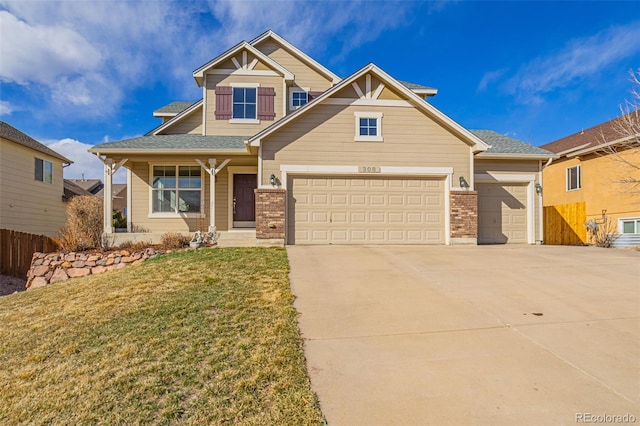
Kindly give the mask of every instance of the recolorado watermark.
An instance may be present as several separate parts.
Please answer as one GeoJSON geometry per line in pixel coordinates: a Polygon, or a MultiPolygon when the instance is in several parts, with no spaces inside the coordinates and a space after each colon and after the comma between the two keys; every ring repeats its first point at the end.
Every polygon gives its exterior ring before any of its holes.
{"type": "Polygon", "coordinates": [[[625,413],[627,414],[603,414],[581,413],[576,413],[575,419],[576,423],[591,423],[596,424],[600,423],[605,424],[611,424],[636,423],[637,419],[633,414],[625,413]]]}

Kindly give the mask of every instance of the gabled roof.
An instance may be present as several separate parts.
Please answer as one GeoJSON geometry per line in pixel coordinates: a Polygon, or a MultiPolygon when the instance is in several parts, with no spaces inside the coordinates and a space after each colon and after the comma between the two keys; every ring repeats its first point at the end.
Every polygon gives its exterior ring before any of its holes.
{"type": "Polygon", "coordinates": [[[396,80],[374,64],[370,63],[354,73],[320,95],[312,101],[263,130],[252,137],[248,141],[251,146],[260,146],[261,139],[265,137],[319,105],[325,100],[357,80],[368,73],[373,73],[382,81],[387,85],[393,88],[404,95],[409,102],[435,120],[457,132],[461,138],[474,147],[474,152],[486,151],[489,147],[486,143],[427,102],[417,94],[396,80]]]}
{"type": "Polygon", "coordinates": [[[197,102],[174,101],[154,111],[153,114],[156,117],[172,117],[178,114],[191,106],[197,102]]]}
{"type": "Polygon", "coordinates": [[[63,197],[62,197],[64,201],[68,201],[72,198],[76,196],[92,196],[93,194],[75,183],[74,180],[64,179],[63,182],[63,197]]]}
{"type": "Polygon", "coordinates": [[[303,52],[273,31],[272,30],[268,30],[249,42],[253,46],[260,43],[269,38],[273,39],[287,50],[288,50],[308,65],[317,71],[329,78],[335,84],[339,82],[341,78],[303,52]]]}
{"type": "Polygon", "coordinates": [[[294,74],[250,44],[245,41],[243,41],[200,67],[193,72],[193,76],[200,87],[204,84],[204,76],[207,71],[215,67],[234,56],[238,53],[245,49],[251,53],[263,62],[270,66],[274,70],[278,72],[283,76],[286,81],[294,80],[294,74]]]}
{"type": "Polygon", "coordinates": [[[4,138],[18,144],[42,153],[58,159],[65,163],[71,164],[73,162],[50,148],[3,121],[0,121],[0,137],[4,138]]]}
{"type": "Polygon", "coordinates": [[[193,103],[175,115],[171,118],[150,131],[145,135],[154,135],[172,125],[178,122],[203,104],[203,99],[193,103]]]}
{"type": "Polygon", "coordinates": [[[190,153],[233,152],[239,154],[248,153],[245,142],[246,136],[208,136],[189,134],[177,134],[175,135],[159,135],[145,136],[113,142],[105,143],[97,145],[89,149],[89,152],[97,154],[118,153],[125,154],[163,152],[172,151],[190,153]]]}
{"type": "Polygon", "coordinates": [[[516,158],[520,157],[529,159],[538,158],[545,159],[558,157],[554,153],[526,143],[503,134],[490,130],[471,130],[471,132],[477,136],[490,146],[488,150],[477,155],[478,158],[503,157],[516,158]]]}
{"type": "Polygon", "coordinates": [[[434,88],[414,83],[398,80],[398,82],[418,94],[425,96],[433,96],[437,94],[438,90],[434,88]]]}
{"type": "MultiPolygon", "coordinates": [[[[570,155],[579,151],[583,153],[596,150],[601,147],[621,140],[628,140],[629,136],[634,137],[634,135],[625,134],[620,132],[616,125],[622,122],[630,120],[636,123],[640,123],[640,114],[640,110],[636,110],[625,115],[581,131],[541,146],[542,148],[561,155],[570,155]]],[[[635,135],[637,139],[640,135],[635,135]]],[[[636,128],[640,128],[640,124],[636,128]]]]}
{"type": "Polygon", "coordinates": [[[93,194],[97,192],[102,188],[103,184],[100,179],[65,179],[65,181],[71,182],[77,186],[93,194]]]}

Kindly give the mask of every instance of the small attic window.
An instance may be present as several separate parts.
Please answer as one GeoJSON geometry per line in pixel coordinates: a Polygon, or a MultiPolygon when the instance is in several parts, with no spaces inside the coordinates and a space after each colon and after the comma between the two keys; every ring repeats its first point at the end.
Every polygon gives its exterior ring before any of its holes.
{"type": "Polygon", "coordinates": [[[383,141],[382,130],[382,121],[383,113],[364,112],[355,112],[355,141],[364,141],[381,142],[383,141]]]}
{"type": "Polygon", "coordinates": [[[308,94],[306,90],[302,89],[291,89],[290,94],[290,109],[293,110],[297,109],[305,105],[309,100],[308,94]]]}

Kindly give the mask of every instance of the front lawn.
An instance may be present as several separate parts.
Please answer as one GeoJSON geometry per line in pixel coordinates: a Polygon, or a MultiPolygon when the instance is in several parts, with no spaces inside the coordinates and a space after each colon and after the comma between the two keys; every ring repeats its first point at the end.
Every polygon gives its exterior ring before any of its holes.
{"type": "Polygon", "coordinates": [[[322,424],[323,418],[308,379],[288,279],[288,260],[284,249],[234,248],[181,252],[148,261],[139,266],[74,280],[0,298],[0,424],[292,424],[322,424]]]}

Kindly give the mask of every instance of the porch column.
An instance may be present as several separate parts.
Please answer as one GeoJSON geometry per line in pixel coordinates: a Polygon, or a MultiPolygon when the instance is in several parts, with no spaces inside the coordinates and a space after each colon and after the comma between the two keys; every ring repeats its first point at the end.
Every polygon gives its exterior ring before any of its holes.
{"type": "Polygon", "coordinates": [[[113,159],[109,158],[105,158],[103,162],[104,166],[104,188],[103,193],[104,221],[103,225],[105,234],[109,234],[113,232],[112,221],[112,176],[114,167],[113,166],[113,159]]]}
{"type": "Polygon", "coordinates": [[[209,158],[210,173],[209,171],[210,179],[210,191],[209,198],[210,196],[209,211],[210,223],[208,231],[214,233],[216,232],[215,219],[215,182],[216,168],[215,170],[216,162],[215,158],[209,158]]]}

